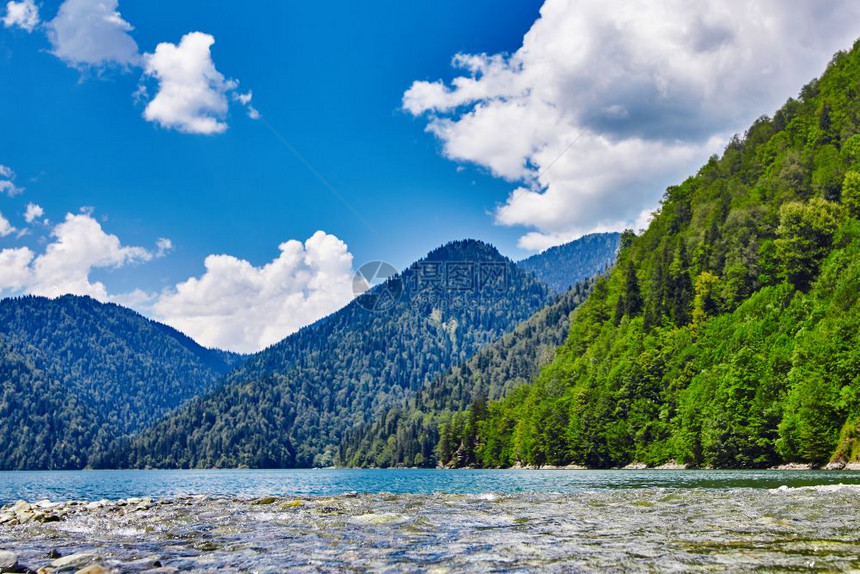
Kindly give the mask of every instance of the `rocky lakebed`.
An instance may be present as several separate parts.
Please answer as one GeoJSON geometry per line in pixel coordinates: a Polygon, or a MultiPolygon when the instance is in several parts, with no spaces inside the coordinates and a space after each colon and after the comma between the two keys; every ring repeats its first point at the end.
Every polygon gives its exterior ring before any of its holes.
{"type": "Polygon", "coordinates": [[[184,496],[155,500],[148,498],[90,501],[20,501],[0,509],[0,571],[13,572],[100,574],[116,572],[344,572],[491,572],[571,571],[594,572],[710,571],[860,571],[860,487],[853,484],[804,487],[705,489],[640,488],[588,490],[571,494],[532,493],[436,494],[345,494],[334,496],[232,498],[228,497],[184,496]]]}

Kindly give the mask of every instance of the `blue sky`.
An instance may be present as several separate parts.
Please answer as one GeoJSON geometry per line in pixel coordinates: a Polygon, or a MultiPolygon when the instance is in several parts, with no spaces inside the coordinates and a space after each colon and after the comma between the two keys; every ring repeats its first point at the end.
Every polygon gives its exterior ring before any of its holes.
{"type": "MultiPolygon", "coordinates": [[[[9,219],[28,202],[37,202],[54,221],[82,206],[92,206],[108,232],[118,234],[124,243],[149,246],[159,237],[170,237],[176,249],[168,258],[109,274],[114,290],[160,288],[203,269],[203,258],[210,253],[232,253],[258,264],[271,260],[283,240],[308,237],[320,228],[345,240],[357,260],[386,259],[401,267],[446,240],[470,236],[491,240],[516,257],[516,231],[495,226],[485,212],[504,199],[507,185],[473,168],[458,174],[456,165],[438,155],[438,142],[424,134],[424,123],[399,110],[402,94],[415,79],[451,75],[450,58],[456,51],[514,51],[536,16],[540,2],[507,2],[361,3],[270,2],[253,7],[209,2],[124,2],[120,7],[122,17],[135,27],[132,35],[143,51],[152,51],[159,41],[177,42],[187,31],[202,31],[214,35],[213,57],[220,72],[254,91],[254,103],[269,123],[285,137],[378,232],[374,234],[261,124],[232,109],[227,132],[214,137],[185,135],[141,120],[142,107],[132,100],[140,75],[116,70],[79,72],[51,55],[47,38],[15,29],[0,29],[0,109],[4,110],[0,163],[13,169],[26,193],[0,207],[9,219]]],[[[40,11],[46,18],[57,11],[59,2],[45,2],[40,11]]]]}
{"type": "Polygon", "coordinates": [[[680,181],[758,115],[770,112],[822,70],[835,50],[849,48],[860,31],[858,8],[845,1],[824,7],[812,1],[711,2],[693,5],[666,0],[636,5],[619,0],[581,1],[295,2],[227,3],[124,0],[18,1],[0,9],[0,192],[0,288],[0,295],[81,293],[129,305],[180,328],[204,343],[250,352],[347,303],[351,270],[378,258],[402,267],[448,240],[471,237],[487,240],[515,259],[590,232],[643,226],[666,186],[680,181]],[[292,145],[362,218],[358,217],[291,152],[272,129],[292,145]]]}

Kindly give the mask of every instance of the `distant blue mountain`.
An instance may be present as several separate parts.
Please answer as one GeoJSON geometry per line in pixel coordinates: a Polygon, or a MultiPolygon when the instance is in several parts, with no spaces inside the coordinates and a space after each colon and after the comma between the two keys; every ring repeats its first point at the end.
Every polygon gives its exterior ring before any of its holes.
{"type": "Polygon", "coordinates": [[[599,233],[588,235],[569,243],[552,248],[516,263],[519,268],[532,273],[540,280],[548,285],[557,293],[563,293],[578,283],[603,272],[614,264],[618,251],[620,239],[620,233],[599,233]]]}

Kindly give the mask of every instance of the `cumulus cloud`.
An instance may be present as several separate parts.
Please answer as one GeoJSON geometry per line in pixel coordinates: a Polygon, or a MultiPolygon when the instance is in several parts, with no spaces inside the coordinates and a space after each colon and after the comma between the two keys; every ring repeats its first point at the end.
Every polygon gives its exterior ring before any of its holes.
{"type": "MultiPolygon", "coordinates": [[[[104,302],[112,302],[131,307],[146,315],[175,327],[205,345],[244,352],[257,351],[346,305],[352,298],[353,257],[345,243],[335,236],[319,231],[305,241],[290,240],[279,245],[279,256],[261,267],[229,255],[211,255],[205,259],[205,271],[200,277],[192,277],[160,293],[137,289],[121,293],[110,292],[105,284],[90,277],[95,270],[122,267],[163,257],[174,248],[169,238],[159,238],[153,249],[124,245],[118,237],[105,231],[91,213],[68,214],[62,222],[53,227],[47,245],[38,253],[27,247],[0,249],[0,296],[27,294],[56,297],[66,294],[87,295],[104,302]]],[[[16,231],[0,213],[0,237],[16,231]]]]}
{"type": "Polygon", "coordinates": [[[849,47],[860,31],[860,5],[844,0],[823,4],[814,0],[745,2],[738,0],[689,4],[678,0],[545,0],[540,17],[525,36],[522,47],[511,55],[457,55],[452,63],[461,73],[449,83],[416,81],[403,96],[403,108],[412,114],[428,118],[428,130],[442,141],[444,154],[452,160],[479,164],[497,176],[520,184],[494,214],[498,224],[532,227],[520,242],[524,248],[541,249],[589,232],[634,225],[643,211],[654,206],[665,188],[692,173],[711,154],[719,151],[729,137],[761,114],[771,112],[821,71],[834,52],[849,47]]]}
{"type": "Polygon", "coordinates": [[[38,25],[40,21],[38,8],[33,0],[24,0],[20,2],[11,1],[6,4],[7,9],[6,14],[3,20],[4,27],[8,28],[15,27],[19,27],[28,32],[32,32],[38,25]]]}
{"type": "MultiPolygon", "coordinates": [[[[64,0],[53,20],[46,22],[45,29],[52,46],[52,53],[70,66],[83,71],[93,69],[97,71],[113,66],[127,70],[142,69],[141,83],[134,95],[135,102],[145,102],[144,118],[167,128],[193,134],[222,134],[228,127],[226,121],[231,99],[246,108],[249,117],[259,120],[260,114],[251,103],[253,92],[237,93],[238,81],[225,78],[216,68],[210,52],[214,37],[197,31],[184,35],[178,45],[166,42],[158,44],[154,52],[141,55],[138,45],[129,33],[135,29],[120,13],[118,0],[64,0]],[[151,100],[148,95],[146,80],[157,82],[157,92],[151,100]]],[[[33,0],[9,1],[3,22],[6,27],[19,26],[31,32],[39,23],[38,9],[33,0]]],[[[0,193],[12,184],[0,180],[0,193]]]]}
{"type": "Polygon", "coordinates": [[[16,231],[16,228],[12,226],[8,220],[0,212],[0,237],[5,237],[11,234],[16,231]]]}
{"type": "Polygon", "coordinates": [[[26,210],[24,216],[25,220],[28,224],[32,223],[37,219],[43,217],[44,213],[44,209],[40,206],[36,204],[32,203],[27,203],[26,210]]]}
{"type": "Polygon", "coordinates": [[[9,196],[12,197],[21,193],[25,190],[19,187],[14,184],[15,174],[12,169],[4,165],[0,165],[0,193],[5,193],[9,196]]]}
{"type": "Polygon", "coordinates": [[[149,261],[155,256],[146,248],[122,245],[118,237],[105,232],[98,221],[89,215],[69,213],[63,222],[55,226],[51,233],[52,240],[37,257],[29,248],[5,249],[0,252],[0,294],[9,291],[54,297],[69,293],[81,295],[88,295],[103,301],[110,299],[104,284],[90,279],[91,271],[100,268],[117,268],[135,262],[149,261]]]}
{"type": "Polygon", "coordinates": [[[186,333],[204,345],[244,352],[256,351],[274,343],[302,327],[342,307],[351,300],[352,257],[346,244],[335,236],[319,230],[305,242],[291,240],[281,244],[279,257],[261,267],[229,255],[211,255],[205,259],[205,272],[202,276],[189,279],[161,295],[153,307],[155,317],[186,333]]]}
{"type": "Polygon", "coordinates": [[[29,266],[35,254],[28,248],[24,247],[23,248],[7,249],[0,250],[0,293],[7,291],[16,292],[22,290],[31,276],[31,271],[29,266]]]}
{"type": "Polygon", "coordinates": [[[94,268],[117,268],[136,261],[149,261],[153,257],[151,252],[141,247],[123,246],[117,236],[106,233],[96,219],[86,214],[67,214],[65,220],[54,228],[51,235],[54,239],[32,263],[32,275],[28,283],[28,291],[33,294],[54,297],[67,293],[90,296],[102,300],[107,300],[108,296],[104,283],[91,281],[89,275],[94,268]]]}
{"type": "MultiPolygon", "coordinates": [[[[158,80],[158,92],[145,108],[143,116],[149,121],[155,122],[163,127],[193,134],[216,134],[225,132],[228,126],[224,120],[229,109],[228,94],[238,87],[238,82],[226,79],[215,67],[210,50],[215,41],[211,35],[197,32],[184,35],[179,44],[159,43],[154,53],[144,55],[144,74],[158,80]]],[[[247,96],[249,105],[251,95],[247,96]]]]}
{"type": "Polygon", "coordinates": [[[136,41],[128,34],[134,28],[123,19],[118,9],[118,0],[65,0],[60,7],[57,16],[47,24],[49,38],[53,46],[53,53],[70,65],[76,67],[102,67],[112,65],[124,67],[137,66],[140,60],[139,50],[136,41]]]}

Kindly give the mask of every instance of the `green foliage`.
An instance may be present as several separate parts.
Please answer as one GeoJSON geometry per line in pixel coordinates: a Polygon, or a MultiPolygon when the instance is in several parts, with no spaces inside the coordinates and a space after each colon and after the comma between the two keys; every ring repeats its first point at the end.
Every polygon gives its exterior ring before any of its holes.
{"type": "MultiPolygon", "coordinates": [[[[478,350],[507,333],[553,299],[548,287],[501,256],[491,245],[476,241],[459,241],[444,246],[427,255],[427,262],[469,262],[501,265],[507,272],[507,283],[496,288],[474,289],[461,305],[425,291],[419,275],[422,262],[417,262],[399,277],[408,290],[394,308],[384,312],[372,313],[354,303],[248,359],[242,366],[229,373],[215,392],[191,401],[190,405],[138,436],[102,462],[107,466],[160,467],[305,467],[330,465],[337,457],[337,449],[349,430],[376,421],[384,421],[391,433],[373,447],[374,457],[388,464],[395,460],[414,464],[432,459],[435,445],[418,439],[408,451],[396,451],[396,442],[388,439],[397,429],[397,414],[388,412],[444,372],[475,355],[478,350]]],[[[421,433],[424,423],[420,416],[408,419],[409,432],[421,433]]]]}
{"type": "Polygon", "coordinates": [[[855,218],[860,218],[860,173],[853,171],[849,171],[845,177],[842,190],[842,201],[851,216],[855,218]]]}
{"type": "MultiPolygon", "coordinates": [[[[695,293],[694,302],[694,307],[692,316],[694,325],[698,325],[702,323],[709,317],[716,316],[720,311],[722,306],[722,302],[720,298],[721,286],[721,279],[709,271],[703,271],[696,279],[694,289],[695,293]]],[[[739,299],[735,289],[732,290],[733,299],[739,299]]]]}
{"type": "Polygon", "coordinates": [[[237,355],[203,348],[181,333],[116,305],[99,303],[87,297],[64,296],[53,301],[35,296],[0,300],[0,469],[79,469],[91,464],[109,450],[114,441],[142,430],[195,395],[213,388],[220,375],[241,358],[237,355]]]}
{"type": "Polygon", "coordinates": [[[838,445],[832,457],[832,461],[845,463],[847,462],[860,460],[860,418],[846,422],[840,432],[838,445]]]}
{"type": "Polygon", "coordinates": [[[819,263],[830,249],[834,235],[842,218],[842,210],[839,205],[822,199],[815,198],[806,202],[787,202],[780,207],[780,224],[777,230],[778,238],[774,241],[777,257],[782,263],[784,277],[797,288],[803,290],[807,289],[817,274],[819,263]]]}
{"type": "Polygon", "coordinates": [[[714,157],[692,178],[667,190],[659,212],[643,235],[625,239],[619,265],[574,313],[568,339],[533,382],[488,405],[479,427],[474,460],[486,466],[566,464],[613,467],[636,461],[654,465],[673,460],[693,465],[719,467],[764,467],[791,460],[824,464],[828,459],[857,460],[857,422],[860,418],[860,227],[857,218],[860,147],[860,43],[852,52],[837,54],[822,78],[808,85],[771,118],[760,118],[743,137],[732,140],[722,157],[714,157]],[[625,303],[636,286],[642,295],[643,313],[630,313],[625,303]]]}
{"type": "MultiPolygon", "coordinates": [[[[373,422],[347,432],[340,446],[337,462],[342,465],[368,467],[411,466],[433,467],[440,465],[459,467],[478,463],[476,451],[494,450],[492,443],[482,448],[475,440],[475,430],[488,441],[487,433],[494,436],[515,423],[510,420],[500,422],[502,428],[492,432],[474,424],[476,410],[485,419],[483,404],[488,399],[498,400],[508,395],[537,375],[540,368],[550,363],[558,346],[564,341],[570,328],[569,314],[587,297],[592,281],[586,281],[572,289],[521,324],[511,333],[484,348],[468,361],[437,377],[403,404],[394,406],[373,422]],[[470,417],[473,421],[470,428],[466,424],[470,417]]],[[[488,460],[507,455],[495,453],[488,460]]]]}

